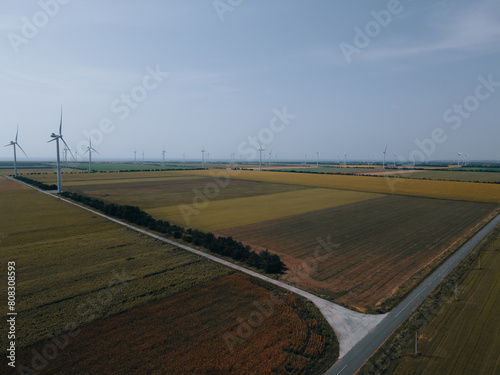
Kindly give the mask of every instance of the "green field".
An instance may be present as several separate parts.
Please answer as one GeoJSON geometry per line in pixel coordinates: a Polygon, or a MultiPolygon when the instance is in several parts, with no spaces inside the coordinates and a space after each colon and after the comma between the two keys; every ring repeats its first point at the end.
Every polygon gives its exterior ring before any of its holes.
{"type": "Polygon", "coordinates": [[[450,298],[443,308],[437,315],[419,335],[418,356],[411,354],[411,350],[406,350],[398,360],[393,361],[385,374],[447,374],[451,375],[472,374],[500,374],[500,359],[499,355],[500,341],[500,316],[499,312],[500,300],[500,227],[496,227],[494,234],[496,249],[491,252],[492,238],[481,245],[481,269],[477,268],[478,264],[476,259],[469,267],[469,271],[459,281],[459,299],[450,298]]]}

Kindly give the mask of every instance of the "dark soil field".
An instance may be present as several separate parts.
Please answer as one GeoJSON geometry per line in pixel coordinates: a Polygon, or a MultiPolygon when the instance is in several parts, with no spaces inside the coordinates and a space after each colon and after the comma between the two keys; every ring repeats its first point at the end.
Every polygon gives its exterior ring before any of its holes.
{"type": "Polygon", "coordinates": [[[405,282],[414,282],[424,276],[426,266],[445,254],[462,239],[476,230],[480,222],[494,212],[498,206],[493,204],[466,202],[397,196],[388,196],[350,204],[217,232],[218,235],[231,236],[255,248],[266,248],[279,254],[290,269],[284,279],[327,296],[338,302],[363,310],[380,308],[384,310],[392,306],[387,300],[397,296],[405,282]],[[320,244],[328,239],[334,246],[327,248],[320,244]],[[422,273],[410,279],[423,268],[422,273]]]}
{"type": "MultiPolygon", "coordinates": [[[[317,320],[316,309],[309,303],[290,294],[268,289],[261,283],[241,274],[233,274],[198,286],[170,298],[143,306],[110,318],[98,321],[75,332],[66,341],[59,339],[66,344],[52,361],[47,361],[40,374],[252,374],[321,374],[335,361],[338,348],[334,333],[327,324],[317,320]]],[[[41,353],[53,342],[45,341],[24,350],[19,357],[22,364],[35,351],[41,353]]]]}

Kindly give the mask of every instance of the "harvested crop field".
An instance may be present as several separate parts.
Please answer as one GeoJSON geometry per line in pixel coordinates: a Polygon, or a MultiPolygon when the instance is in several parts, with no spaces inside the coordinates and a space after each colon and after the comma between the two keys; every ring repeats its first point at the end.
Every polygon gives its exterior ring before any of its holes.
{"type": "MultiPolygon", "coordinates": [[[[17,311],[21,317],[17,327],[23,333],[16,342],[21,347],[31,344],[51,334],[63,332],[70,325],[79,326],[93,320],[118,313],[140,305],[166,297],[204,282],[233,272],[232,270],[190,253],[132,231],[81,209],[4,178],[0,178],[0,211],[5,214],[0,215],[0,256],[3,261],[15,261],[18,278],[17,283],[17,311]]],[[[0,298],[7,300],[5,287],[0,293],[0,298]]]]}
{"type": "Polygon", "coordinates": [[[485,183],[500,183],[500,172],[485,172],[463,171],[416,171],[404,177],[406,178],[435,180],[456,181],[474,182],[485,183]]]}
{"type": "Polygon", "coordinates": [[[205,208],[199,209],[194,206],[176,206],[152,208],[146,211],[153,216],[186,226],[190,226],[209,231],[218,230],[280,218],[310,211],[352,203],[380,197],[378,194],[329,189],[321,189],[305,189],[281,193],[261,195],[251,197],[220,200],[207,203],[205,208]]]}
{"type": "MultiPolygon", "coordinates": [[[[335,361],[338,348],[331,328],[317,320],[315,309],[311,304],[290,294],[282,294],[277,290],[270,290],[243,274],[234,274],[208,282],[164,300],[137,308],[114,317],[96,322],[81,329],[76,337],[71,339],[63,355],[58,356],[43,372],[53,374],[140,374],[189,373],[210,374],[290,373],[301,374],[322,373],[335,361]],[[96,358],[95,353],[107,353],[96,358]]],[[[28,353],[33,349],[42,351],[47,342],[42,342],[24,352],[28,353]]]]}
{"type": "Polygon", "coordinates": [[[378,198],[289,217],[221,231],[216,234],[232,237],[256,248],[266,248],[280,255],[289,268],[289,272],[283,278],[306,288],[311,288],[320,294],[330,296],[337,302],[356,307],[361,310],[394,307],[385,300],[399,294],[402,284],[434,260],[441,256],[463,237],[472,234],[477,228],[478,224],[489,216],[497,209],[497,205],[489,204],[397,196],[386,196],[378,198]],[[320,244],[329,241],[336,246],[326,248],[320,244]]]}
{"type": "Polygon", "coordinates": [[[491,251],[491,241],[484,243],[481,252],[481,270],[477,269],[477,264],[474,260],[473,265],[466,275],[458,282],[459,298],[457,302],[452,295],[437,316],[419,333],[419,356],[403,355],[398,359],[393,361],[387,373],[394,374],[438,374],[450,375],[483,374],[500,374],[499,350],[500,346],[500,226],[495,229],[495,250],[491,251]]]}

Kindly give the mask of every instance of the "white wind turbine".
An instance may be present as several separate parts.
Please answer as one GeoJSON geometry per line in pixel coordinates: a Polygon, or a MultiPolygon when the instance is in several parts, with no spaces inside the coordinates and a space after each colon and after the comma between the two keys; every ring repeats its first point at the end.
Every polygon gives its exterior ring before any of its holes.
{"type": "MultiPolygon", "coordinates": [[[[61,108],[61,114],[60,121],[59,134],[52,133],[51,136],[52,139],[47,142],[49,143],[55,141],[56,141],[57,149],[57,177],[58,193],[61,193],[61,174],[60,155],[59,140],[61,140],[68,149],[69,149],[69,148],[62,135],[62,106],[61,108]]],[[[70,149],[70,154],[71,153],[72,154],[70,149]]]]}
{"type": "Polygon", "coordinates": [[[203,146],[201,151],[202,155],[202,169],[206,168],[205,167],[204,164],[204,155],[206,151],[203,146]]]}
{"type": "Polygon", "coordinates": [[[462,153],[461,151],[460,153],[457,149],[458,158],[457,167],[460,167],[460,160],[462,153]]]}
{"type": "Polygon", "coordinates": [[[137,164],[137,151],[135,150],[133,151],[134,155],[134,163],[137,164]]]}
{"type": "Polygon", "coordinates": [[[385,169],[385,161],[387,148],[387,144],[383,152],[383,169],[385,169]]]}
{"type": "Polygon", "coordinates": [[[347,164],[347,153],[344,153],[344,165],[346,168],[347,164]]]}
{"type": "Polygon", "coordinates": [[[319,168],[319,154],[320,156],[319,152],[315,153],[317,154],[317,168],[319,168]]]}
{"type": "Polygon", "coordinates": [[[166,151],[164,146],[162,153],[162,166],[165,166],[165,159],[166,151]]]}
{"type": "Polygon", "coordinates": [[[396,167],[396,159],[398,154],[396,153],[392,154],[394,155],[394,167],[396,167]]]}
{"type": "Polygon", "coordinates": [[[89,172],[93,171],[92,170],[92,151],[97,152],[95,153],[99,154],[99,152],[93,148],[91,143],[91,139],[89,136],[89,145],[84,153],[84,154],[88,152],[89,154],[89,172]]]}
{"type": "Polygon", "coordinates": [[[14,176],[17,177],[17,162],[16,147],[19,147],[21,150],[25,155],[27,157],[26,153],[24,151],[20,145],[18,143],[18,130],[19,126],[17,126],[15,141],[12,141],[7,145],[4,147],[13,146],[14,152],[14,176]]]}
{"type": "Polygon", "coordinates": [[[259,150],[258,148],[259,154],[259,171],[262,171],[262,151],[264,151],[264,149],[263,149],[261,144],[259,142],[259,150]]]}
{"type": "Polygon", "coordinates": [[[271,166],[272,156],[272,150],[271,150],[268,155],[269,155],[269,159],[268,166],[271,166]]]}

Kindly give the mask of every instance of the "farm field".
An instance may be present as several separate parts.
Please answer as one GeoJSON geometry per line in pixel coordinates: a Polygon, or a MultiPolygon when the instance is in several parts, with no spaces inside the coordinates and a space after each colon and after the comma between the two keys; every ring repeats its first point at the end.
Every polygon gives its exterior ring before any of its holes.
{"type": "Polygon", "coordinates": [[[290,270],[284,278],[303,287],[312,289],[321,295],[329,296],[336,302],[368,311],[385,310],[392,307],[398,296],[423,277],[423,273],[417,274],[423,268],[427,273],[432,262],[450,252],[463,237],[473,233],[478,224],[494,212],[498,206],[491,204],[398,196],[385,196],[378,198],[359,202],[216,232],[216,234],[232,237],[255,248],[266,248],[280,255],[290,270]],[[336,246],[327,251],[321,247],[319,239],[326,242],[328,237],[336,246]],[[409,279],[411,284],[404,284],[409,279]]]}
{"type": "MultiPolygon", "coordinates": [[[[69,323],[84,324],[91,316],[95,319],[124,311],[136,306],[168,296],[208,280],[228,274],[231,270],[171,246],[136,233],[78,208],[44,195],[0,177],[0,209],[3,213],[0,220],[1,236],[1,258],[6,261],[15,261],[19,278],[17,312],[24,317],[18,325],[23,334],[17,342],[22,346],[34,343],[50,334],[64,331],[69,323]],[[122,294],[118,293],[109,304],[92,309],[86,300],[98,297],[99,291],[107,287],[112,280],[118,281],[118,275],[120,282],[127,282],[122,294]]],[[[6,298],[4,289],[0,295],[6,298]]]]}
{"type": "Polygon", "coordinates": [[[451,171],[419,171],[404,175],[405,178],[420,179],[436,180],[459,181],[474,182],[489,183],[496,182],[500,183],[500,173],[490,172],[459,171],[449,170],[451,171]]]}
{"type": "MultiPolygon", "coordinates": [[[[441,260],[452,252],[461,240],[470,235],[498,209],[496,203],[466,202],[457,198],[491,202],[497,201],[493,192],[498,191],[500,201],[500,185],[398,179],[398,186],[419,190],[417,195],[442,195],[450,199],[443,200],[397,195],[374,194],[368,191],[390,190],[388,183],[396,179],[372,177],[241,171],[196,171],[187,171],[79,174],[65,174],[66,189],[112,203],[138,205],[156,218],[232,237],[257,249],[267,249],[280,255],[290,270],[283,279],[311,290],[331,300],[364,311],[387,311],[441,260]],[[328,255],[328,260],[314,261],[319,237],[341,246],[328,255]],[[231,176],[221,180],[227,182],[227,186],[218,188],[214,193],[200,198],[195,192],[202,192],[210,184],[215,185],[214,174],[231,176]],[[434,191],[425,191],[429,185],[436,187],[434,191]]],[[[40,177],[51,182],[54,176],[41,174],[40,177]]]]}
{"type": "MultiPolygon", "coordinates": [[[[243,274],[232,274],[200,285],[164,300],[134,309],[114,317],[85,326],[76,338],[71,341],[64,355],[56,359],[46,370],[49,374],[116,374],[133,373],[140,368],[140,373],[156,374],[165,373],[206,373],[221,374],[272,373],[321,374],[335,361],[338,348],[331,328],[319,321],[311,305],[289,294],[282,294],[277,290],[270,290],[243,274]],[[106,356],[95,358],[95,352],[105,352],[106,356]],[[126,326],[127,330],[119,329],[126,326]]],[[[42,342],[33,348],[41,352],[46,343],[42,342]]]]}
{"type": "MultiPolygon", "coordinates": [[[[236,328],[239,316],[248,316],[249,301],[271,296],[271,291],[247,277],[233,274],[233,270],[198,256],[120,226],[79,208],[40,193],[4,178],[0,178],[0,211],[12,213],[0,217],[0,251],[4,272],[8,260],[16,262],[17,284],[17,299],[16,312],[22,317],[17,324],[18,336],[17,341],[18,349],[27,348],[18,358],[18,363],[29,366],[33,359],[32,349],[39,345],[45,346],[48,337],[70,331],[71,341],[78,345],[77,352],[90,349],[93,353],[89,358],[102,366],[104,362],[122,363],[122,367],[117,367],[116,373],[133,373],[134,367],[126,368],[125,359],[115,350],[116,359],[107,352],[105,358],[95,354],[95,339],[92,335],[86,336],[95,326],[112,328],[114,335],[106,335],[105,345],[124,337],[130,329],[120,330],[123,322],[116,326],[115,318],[129,316],[131,328],[145,331],[142,340],[148,340],[159,325],[147,324],[141,311],[153,311],[156,307],[151,303],[164,304],[156,313],[163,331],[177,334],[175,346],[184,350],[184,355],[202,355],[211,348],[193,346],[202,329],[204,343],[220,340],[220,329],[208,323],[202,326],[188,318],[202,313],[197,306],[203,302],[196,300],[213,286],[213,295],[224,299],[227,282],[237,288],[229,292],[230,312],[224,312],[224,305],[211,314],[226,316],[230,328],[236,328]],[[179,311],[178,303],[182,303],[183,308],[180,320],[168,321],[170,314],[162,315],[165,305],[172,311],[179,311]],[[230,276],[240,278],[246,293],[240,297],[235,279],[226,279],[230,276]],[[184,293],[189,296],[184,299],[167,301],[184,293]],[[125,315],[128,311],[139,311],[139,315],[125,315]],[[182,332],[177,330],[181,322],[184,328],[182,332]],[[185,351],[187,346],[191,347],[190,354],[185,351]]],[[[315,307],[287,295],[291,301],[285,311],[289,319],[295,319],[298,327],[279,332],[284,342],[270,340],[278,334],[270,330],[267,337],[269,348],[266,360],[310,370],[313,362],[325,365],[323,358],[331,365],[338,354],[332,330],[321,317],[315,307]],[[295,362],[286,363],[286,349],[291,346],[301,348],[303,355],[295,362]],[[294,317],[303,310],[308,312],[303,318],[294,317]]],[[[245,344],[235,349],[232,354],[241,360],[246,352],[257,352],[262,349],[245,344]]],[[[266,330],[283,326],[277,315],[272,315],[266,322],[266,330]]],[[[57,361],[69,361],[75,366],[70,373],[79,366],[66,355],[59,354],[57,361]]],[[[137,352],[145,351],[144,342],[136,340],[137,352]]],[[[215,306],[204,299],[206,313],[215,306]]],[[[158,365],[158,357],[150,357],[151,365],[158,365]]],[[[0,298],[7,300],[6,289],[0,292],[0,298]]],[[[0,329],[2,336],[6,335],[6,325],[0,329]]],[[[257,337],[248,343],[260,343],[257,337]]],[[[136,360],[135,366],[144,363],[136,360]]]]}
{"type": "Polygon", "coordinates": [[[459,283],[459,300],[446,303],[444,307],[419,336],[419,356],[409,355],[403,356],[399,359],[392,362],[386,373],[391,374],[494,374],[500,373],[500,361],[497,350],[500,346],[500,251],[498,247],[500,240],[500,226],[495,229],[496,237],[496,250],[491,251],[491,243],[483,244],[481,259],[481,270],[471,269],[459,283]]]}

